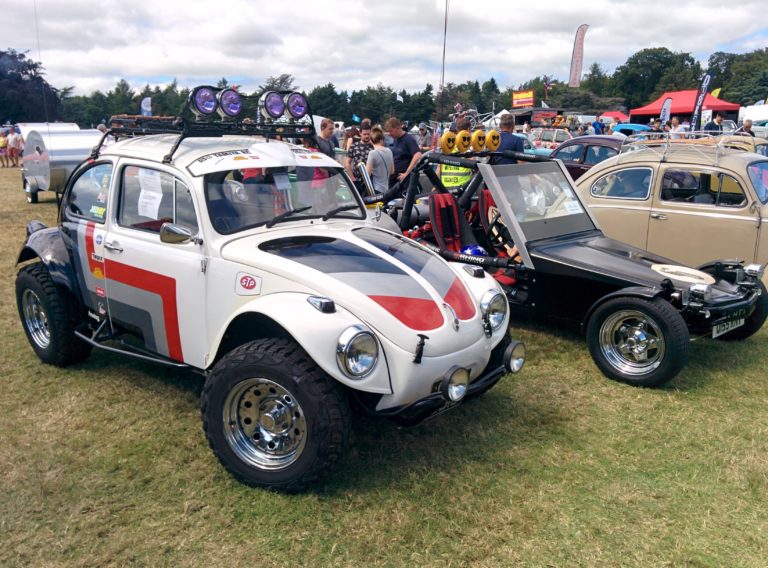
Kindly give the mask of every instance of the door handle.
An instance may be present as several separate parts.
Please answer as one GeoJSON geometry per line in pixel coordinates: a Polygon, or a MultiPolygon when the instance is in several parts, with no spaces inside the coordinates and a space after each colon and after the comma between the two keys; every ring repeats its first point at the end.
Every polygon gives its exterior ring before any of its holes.
{"type": "Polygon", "coordinates": [[[668,219],[667,215],[666,215],[659,213],[651,213],[650,216],[651,218],[660,220],[664,220],[668,219]]]}
{"type": "Polygon", "coordinates": [[[112,242],[105,242],[103,247],[112,252],[118,253],[123,252],[123,249],[116,240],[112,242]]]}

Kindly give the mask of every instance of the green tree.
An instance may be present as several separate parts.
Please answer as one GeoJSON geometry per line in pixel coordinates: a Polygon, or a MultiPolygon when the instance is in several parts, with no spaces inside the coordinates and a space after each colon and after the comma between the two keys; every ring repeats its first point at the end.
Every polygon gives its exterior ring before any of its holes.
{"type": "Polygon", "coordinates": [[[121,79],[116,85],[114,89],[106,93],[108,115],[123,114],[137,114],[139,110],[136,100],[136,94],[125,79],[121,79]]]}
{"type": "Polygon", "coordinates": [[[257,90],[257,95],[267,90],[284,91],[298,91],[299,87],[295,85],[295,78],[290,74],[285,73],[278,76],[271,76],[266,79],[263,85],[260,85],[257,90]]]}
{"type": "Polygon", "coordinates": [[[363,118],[369,118],[374,123],[379,123],[384,121],[390,116],[397,116],[402,119],[402,107],[398,108],[402,103],[398,103],[396,99],[396,92],[390,87],[379,83],[374,87],[368,86],[366,89],[352,92],[349,99],[349,112],[357,115],[363,118]]]}
{"type": "Polygon", "coordinates": [[[316,87],[309,92],[307,99],[313,114],[327,117],[331,117],[337,120],[347,120],[349,111],[346,94],[337,92],[335,86],[330,82],[323,86],[316,87]]]}
{"type": "Polygon", "coordinates": [[[44,73],[41,63],[33,61],[27,57],[26,52],[19,52],[13,49],[5,51],[0,50],[0,107],[2,114],[0,120],[4,121],[9,120],[13,122],[56,120],[60,119],[61,101],[60,92],[49,84],[43,77],[44,73]]]}
{"type": "Polygon", "coordinates": [[[609,96],[612,91],[612,79],[603,69],[599,63],[595,62],[590,66],[589,71],[581,82],[580,88],[590,92],[599,97],[609,96]]]}
{"type": "Polygon", "coordinates": [[[617,68],[613,76],[615,87],[615,94],[624,98],[629,108],[644,105],[653,99],[653,94],[658,92],[658,87],[663,77],[666,84],[674,87],[680,84],[669,73],[681,73],[681,84],[685,85],[691,76],[701,75],[700,67],[689,53],[674,53],[666,48],[648,48],[639,51],[629,57],[625,63],[617,68]]]}
{"type": "Polygon", "coordinates": [[[481,106],[484,110],[484,112],[490,112],[495,109],[497,112],[509,105],[507,105],[501,101],[501,94],[497,82],[492,76],[490,79],[482,84],[480,89],[481,93],[481,106]]]}
{"type": "Polygon", "coordinates": [[[768,83],[766,75],[768,71],[768,48],[756,50],[752,52],[735,56],[731,68],[732,76],[723,83],[721,97],[727,100],[745,105],[752,104],[758,100],[765,100],[768,96],[768,83]]]}

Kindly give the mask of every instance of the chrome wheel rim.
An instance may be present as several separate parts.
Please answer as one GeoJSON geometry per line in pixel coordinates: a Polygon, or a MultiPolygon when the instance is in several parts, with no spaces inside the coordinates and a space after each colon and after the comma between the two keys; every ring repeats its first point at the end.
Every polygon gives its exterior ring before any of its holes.
{"type": "Polygon", "coordinates": [[[623,310],[610,315],[602,324],[600,330],[600,348],[603,355],[613,367],[625,374],[633,376],[645,375],[655,370],[660,366],[665,354],[665,345],[664,336],[658,323],[647,314],[636,310],[623,310]]]}
{"type": "Polygon", "coordinates": [[[51,340],[48,318],[43,305],[36,293],[29,289],[25,289],[22,295],[22,308],[24,316],[24,323],[32,339],[37,346],[42,349],[46,349],[49,347],[51,340]]]}
{"type": "Polygon", "coordinates": [[[304,412],[293,394],[277,383],[265,378],[252,378],[240,382],[231,389],[224,402],[223,415],[224,434],[228,443],[239,459],[251,466],[266,470],[280,470],[288,467],[297,461],[305,448],[307,436],[307,427],[304,412]]]}

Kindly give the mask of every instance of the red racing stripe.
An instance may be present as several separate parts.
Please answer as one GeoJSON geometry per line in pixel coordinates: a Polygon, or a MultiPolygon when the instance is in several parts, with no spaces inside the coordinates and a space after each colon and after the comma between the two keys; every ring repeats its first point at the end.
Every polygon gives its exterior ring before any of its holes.
{"type": "Polygon", "coordinates": [[[181,344],[177,312],[176,291],[176,280],[170,277],[130,266],[105,258],[106,272],[108,279],[159,295],[162,301],[163,309],[164,325],[170,358],[179,361],[184,361],[181,344]]]}
{"type": "Polygon", "coordinates": [[[103,262],[100,262],[94,258],[95,253],[94,238],[95,223],[89,220],[86,224],[86,230],[85,239],[87,262],[89,270],[94,277],[100,279],[104,279],[103,262]]]}
{"type": "Polygon", "coordinates": [[[370,296],[368,297],[380,305],[405,325],[412,329],[419,331],[425,331],[435,329],[441,326],[444,320],[443,315],[435,302],[430,299],[425,299],[390,296],[370,296]]]}
{"type": "Polygon", "coordinates": [[[465,287],[459,278],[455,278],[450,288],[444,296],[444,300],[455,310],[457,317],[461,320],[467,320],[472,318],[475,314],[475,306],[465,287]]]}

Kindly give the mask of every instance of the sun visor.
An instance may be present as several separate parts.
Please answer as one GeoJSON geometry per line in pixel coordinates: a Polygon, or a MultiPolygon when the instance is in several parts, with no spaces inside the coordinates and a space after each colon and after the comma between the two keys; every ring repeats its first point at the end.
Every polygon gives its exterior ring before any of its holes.
{"type": "Polygon", "coordinates": [[[256,168],[290,167],[317,167],[340,168],[341,164],[322,153],[312,151],[306,148],[277,141],[273,142],[263,142],[244,148],[215,152],[201,156],[192,162],[188,167],[189,172],[194,176],[200,176],[213,172],[237,169],[256,168]]]}

